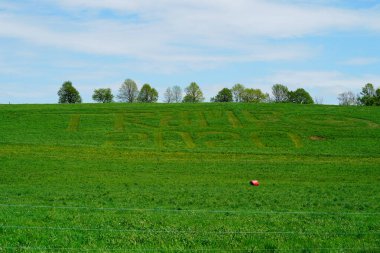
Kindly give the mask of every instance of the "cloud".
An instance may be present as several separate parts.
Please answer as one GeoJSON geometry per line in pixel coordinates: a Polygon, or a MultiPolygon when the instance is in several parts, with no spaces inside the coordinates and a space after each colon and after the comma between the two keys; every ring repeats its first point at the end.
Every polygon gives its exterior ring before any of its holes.
{"type": "MultiPolygon", "coordinates": [[[[295,65],[302,65],[302,69],[314,69],[313,61],[306,61],[316,56],[323,58],[324,45],[329,44],[332,39],[329,35],[346,33],[354,38],[356,32],[363,34],[380,34],[380,6],[369,5],[353,8],[343,4],[343,0],[184,0],[107,0],[48,0],[20,1],[2,0],[0,4],[0,33],[1,45],[5,51],[10,52],[7,57],[0,53],[0,73],[7,75],[10,81],[15,75],[21,73],[24,78],[34,74],[36,79],[48,72],[51,80],[44,79],[45,83],[59,83],[63,77],[78,80],[78,85],[90,97],[90,85],[103,86],[106,82],[116,83],[111,87],[116,88],[117,81],[127,75],[131,77],[148,78],[165,78],[155,82],[163,84],[198,74],[192,70],[206,70],[204,80],[212,80],[202,84],[208,97],[214,96],[219,88],[231,87],[231,83],[224,83],[224,87],[212,83],[218,69],[229,69],[222,65],[243,66],[242,70],[225,77],[226,82],[235,78],[248,86],[262,88],[267,93],[275,82],[285,83],[291,88],[304,87],[324,96],[329,96],[330,103],[335,103],[335,94],[347,90],[357,90],[367,82],[379,83],[380,78],[359,73],[355,76],[327,70],[323,71],[274,71],[278,69],[288,69],[295,65]],[[267,62],[272,63],[274,74],[251,81],[243,71],[254,69],[252,75],[266,75],[258,73],[264,68],[263,74],[268,72],[267,62]],[[16,55],[21,49],[26,49],[36,53],[36,60],[31,57],[16,55]],[[326,39],[326,43],[312,39],[318,36],[326,39]],[[172,78],[177,72],[186,73],[180,77],[172,78]],[[213,73],[207,72],[208,69],[216,69],[213,73]]],[[[353,58],[341,63],[347,65],[366,65],[378,63],[378,58],[353,58]]],[[[345,57],[349,58],[352,53],[345,50],[345,57]]],[[[17,92],[8,95],[16,96],[17,92]]]]}
{"type": "Polygon", "coordinates": [[[356,66],[360,66],[376,64],[380,62],[380,58],[370,57],[360,57],[358,58],[354,58],[347,60],[341,63],[345,65],[356,66]]]}
{"type": "Polygon", "coordinates": [[[54,5],[64,9],[66,14],[57,16],[47,15],[20,15],[11,11],[6,14],[0,12],[0,36],[20,39],[40,45],[91,54],[125,56],[141,64],[141,68],[146,68],[147,65],[162,68],[168,72],[181,68],[206,68],[228,63],[288,60],[302,60],[312,56],[316,50],[304,44],[277,44],[276,39],[287,39],[325,33],[334,30],[364,29],[372,31],[379,31],[380,18],[373,9],[355,10],[336,8],[318,4],[287,3],[267,0],[206,0],[159,0],[155,1],[145,0],[134,1],[114,0],[105,1],[99,0],[59,0],[54,2],[42,1],[45,5],[54,5]],[[110,10],[116,13],[117,17],[99,14],[104,10],[110,10]],[[90,10],[100,13],[86,14],[90,10]],[[70,20],[70,14],[76,18],[70,20]],[[77,11],[82,15],[74,15],[77,11]],[[125,19],[132,15],[133,19],[125,19]]]}
{"type": "Polygon", "coordinates": [[[378,30],[380,18],[376,8],[355,10],[333,7],[317,4],[321,1],[314,1],[314,5],[307,1],[290,2],[267,0],[210,0],[206,1],[200,0],[185,0],[181,1],[171,0],[158,0],[153,2],[149,0],[130,1],[114,0],[107,1],[95,0],[60,0],[60,4],[65,7],[89,9],[109,9],[114,11],[138,14],[142,20],[158,22],[164,24],[172,30],[182,29],[184,34],[196,34],[204,36],[211,35],[212,37],[227,33],[231,35],[250,36],[266,36],[276,38],[310,35],[332,29],[361,29],[378,30]]]}
{"type": "Polygon", "coordinates": [[[184,35],[168,33],[162,31],[159,25],[133,24],[125,24],[119,21],[111,20],[94,20],[78,24],[68,21],[40,23],[33,19],[15,17],[8,15],[0,14],[0,23],[7,24],[0,28],[0,36],[20,39],[41,46],[46,46],[91,54],[129,57],[143,68],[147,65],[165,69],[170,72],[178,68],[207,68],[217,66],[221,64],[239,62],[252,62],[303,59],[310,57],[312,50],[305,45],[273,45],[259,41],[252,40],[248,43],[240,41],[233,43],[222,38],[214,44],[210,41],[192,41],[191,35],[187,40],[184,35]],[[185,44],[182,40],[189,41],[185,44]]]}

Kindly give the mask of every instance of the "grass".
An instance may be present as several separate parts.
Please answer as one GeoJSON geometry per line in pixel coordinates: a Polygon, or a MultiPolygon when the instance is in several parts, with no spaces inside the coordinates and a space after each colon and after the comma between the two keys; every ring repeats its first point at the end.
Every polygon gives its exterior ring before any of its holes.
{"type": "Polygon", "coordinates": [[[258,104],[178,104],[170,105],[126,104],[84,105],[0,105],[0,252],[77,252],[81,251],[108,252],[142,251],[181,252],[196,251],[221,252],[378,252],[380,248],[380,114],[379,108],[258,104]],[[261,186],[255,188],[249,185],[251,179],[259,179],[261,186]]]}

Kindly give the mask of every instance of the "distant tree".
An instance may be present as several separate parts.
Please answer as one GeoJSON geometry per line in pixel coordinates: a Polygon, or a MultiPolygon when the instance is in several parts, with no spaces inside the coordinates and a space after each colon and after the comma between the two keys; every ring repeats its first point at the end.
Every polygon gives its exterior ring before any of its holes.
{"type": "Polygon", "coordinates": [[[312,98],[308,92],[302,88],[300,88],[294,91],[290,91],[288,94],[289,100],[289,102],[300,104],[314,104],[314,102],[312,98]]]}
{"type": "Polygon", "coordinates": [[[203,94],[197,83],[193,82],[187,87],[186,86],[185,92],[186,94],[183,100],[183,102],[188,103],[194,103],[203,102],[204,100],[203,94]]]}
{"type": "Polygon", "coordinates": [[[70,104],[81,103],[82,101],[81,97],[78,91],[75,89],[70,81],[65,81],[62,86],[58,92],[59,99],[59,103],[62,104],[70,104]]]}
{"type": "Polygon", "coordinates": [[[339,94],[338,97],[339,105],[346,106],[357,105],[357,99],[355,95],[350,91],[346,92],[344,92],[339,94]]]}
{"type": "Polygon", "coordinates": [[[246,89],[245,89],[242,95],[242,102],[249,103],[259,103],[265,101],[268,97],[269,96],[268,94],[264,94],[260,89],[252,89],[248,88],[246,89]]]}
{"type": "Polygon", "coordinates": [[[272,86],[272,90],[273,100],[275,103],[281,103],[288,102],[289,100],[289,91],[287,87],[281,84],[276,84],[272,86]]]}
{"type": "Polygon", "coordinates": [[[371,106],[375,104],[376,98],[376,93],[373,84],[369,83],[363,87],[359,97],[359,100],[361,104],[367,106],[371,106]]]}
{"type": "Polygon", "coordinates": [[[164,102],[167,103],[178,103],[182,101],[182,89],[178,86],[174,86],[172,87],[168,87],[165,92],[164,95],[164,102]]]}
{"type": "Polygon", "coordinates": [[[265,98],[260,102],[265,103],[273,103],[273,101],[269,94],[267,93],[263,94],[265,95],[265,98]]]}
{"type": "Polygon", "coordinates": [[[380,106],[380,89],[379,87],[376,91],[375,105],[378,106],[380,106]]]}
{"type": "Polygon", "coordinates": [[[147,103],[152,103],[157,102],[158,98],[158,94],[157,90],[153,88],[148,84],[144,84],[141,89],[138,96],[137,100],[138,102],[147,103]]]}
{"type": "Polygon", "coordinates": [[[242,102],[242,97],[245,89],[244,85],[240,84],[235,84],[232,88],[231,90],[233,95],[233,98],[234,102],[242,102]]]}
{"type": "Polygon", "coordinates": [[[225,88],[220,91],[219,92],[215,97],[210,100],[213,102],[231,102],[233,101],[233,97],[231,89],[225,88]]]}
{"type": "Polygon", "coordinates": [[[173,86],[172,89],[174,102],[176,103],[180,103],[182,100],[182,91],[181,87],[177,86],[173,86]]]}
{"type": "Polygon", "coordinates": [[[173,91],[171,87],[168,87],[165,92],[164,95],[164,102],[167,103],[174,103],[174,100],[173,91]]]}
{"type": "Polygon", "coordinates": [[[94,101],[98,102],[99,103],[109,103],[113,102],[113,97],[114,97],[111,91],[111,89],[107,88],[102,88],[100,89],[95,89],[92,97],[94,101]]]}
{"type": "Polygon", "coordinates": [[[126,102],[131,103],[136,102],[139,92],[136,84],[133,80],[129,79],[126,79],[119,89],[119,93],[117,97],[121,102],[126,102]]]}

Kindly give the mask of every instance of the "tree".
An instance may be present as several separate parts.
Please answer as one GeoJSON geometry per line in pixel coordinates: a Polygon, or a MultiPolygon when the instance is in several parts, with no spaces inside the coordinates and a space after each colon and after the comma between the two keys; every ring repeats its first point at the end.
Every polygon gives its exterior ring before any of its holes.
{"type": "Polygon", "coordinates": [[[249,103],[258,103],[264,101],[269,96],[268,94],[264,94],[260,89],[252,89],[249,88],[245,89],[242,95],[242,102],[249,103]]]}
{"type": "Polygon", "coordinates": [[[375,104],[376,106],[380,106],[380,89],[379,87],[376,91],[376,95],[375,104]]]}
{"type": "Polygon", "coordinates": [[[273,99],[275,103],[281,103],[288,102],[289,100],[289,91],[287,87],[281,84],[276,84],[272,86],[272,89],[273,99]]]}
{"type": "Polygon", "coordinates": [[[338,95],[338,97],[339,105],[346,106],[355,105],[357,104],[357,100],[355,95],[350,91],[346,92],[344,92],[338,95]]]}
{"type": "Polygon", "coordinates": [[[174,101],[172,88],[170,87],[168,87],[165,92],[164,95],[164,102],[167,103],[173,103],[174,101]]]}
{"type": "Polygon", "coordinates": [[[244,92],[245,88],[242,84],[235,84],[232,88],[231,90],[233,95],[234,101],[237,102],[242,102],[242,96],[244,92]]]}
{"type": "Polygon", "coordinates": [[[153,88],[148,84],[144,84],[139,93],[137,100],[138,102],[147,103],[152,103],[157,102],[158,98],[158,94],[157,90],[153,88]]]}
{"type": "Polygon", "coordinates": [[[195,103],[204,101],[203,93],[202,92],[199,86],[194,82],[192,82],[187,88],[186,86],[185,92],[186,94],[183,100],[183,102],[190,103],[195,103]]]}
{"type": "Polygon", "coordinates": [[[164,95],[164,102],[169,103],[178,103],[182,101],[182,89],[178,86],[174,86],[172,87],[168,87],[165,92],[164,95]]]}
{"type": "Polygon", "coordinates": [[[70,81],[65,81],[62,86],[58,92],[59,99],[59,103],[62,104],[70,104],[81,103],[82,101],[81,97],[78,91],[75,89],[70,81]]]}
{"type": "Polygon", "coordinates": [[[118,99],[122,102],[126,102],[131,103],[136,102],[137,97],[139,93],[138,90],[136,83],[132,80],[130,79],[126,79],[122,85],[119,90],[118,99]]]}
{"type": "Polygon", "coordinates": [[[173,86],[172,90],[173,94],[173,98],[175,103],[180,103],[182,100],[182,91],[181,87],[177,86],[173,86]]]}
{"type": "Polygon", "coordinates": [[[114,97],[111,91],[112,90],[108,88],[104,89],[102,88],[100,89],[95,89],[92,98],[95,101],[99,103],[109,103],[113,102],[113,97],[114,97]]]}
{"type": "Polygon", "coordinates": [[[220,91],[219,92],[215,97],[210,100],[213,102],[232,102],[233,100],[232,91],[230,89],[226,88],[225,88],[220,91]]]}
{"type": "Polygon", "coordinates": [[[375,104],[376,98],[376,93],[373,84],[369,83],[363,87],[359,97],[359,100],[361,104],[367,106],[371,106],[375,104]]]}
{"type": "Polygon", "coordinates": [[[312,98],[308,92],[302,88],[300,88],[295,91],[290,91],[288,94],[289,102],[300,104],[314,104],[314,102],[312,98]]]}

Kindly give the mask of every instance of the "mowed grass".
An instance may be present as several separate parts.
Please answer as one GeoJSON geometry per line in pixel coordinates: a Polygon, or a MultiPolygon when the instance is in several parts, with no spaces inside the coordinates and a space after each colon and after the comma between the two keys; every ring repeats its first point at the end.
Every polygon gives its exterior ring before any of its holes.
{"type": "Polygon", "coordinates": [[[113,104],[105,105],[0,105],[0,251],[9,252],[122,252],[131,251],[190,252],[194,251],[217,252],[226,251],[259,252],[380,252],[380,108],[263,104],[258,105],[242,104],[177,104],[173,105],[159,104],[113,104]],[[248,182],[253,179],[260,180],[260,187],[251,187],[248,182]]]}

